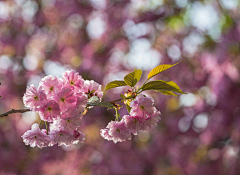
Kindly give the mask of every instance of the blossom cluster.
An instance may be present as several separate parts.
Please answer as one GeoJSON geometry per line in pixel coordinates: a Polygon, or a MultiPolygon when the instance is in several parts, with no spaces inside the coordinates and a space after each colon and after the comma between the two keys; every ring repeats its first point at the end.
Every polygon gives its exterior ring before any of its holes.
{"type": "Polygon", "coordinates": [[[29,109],[33,111],[38,112],[41,119],[43,121],[50,123],[49,131],[45,129],[40,129],[38,124],[34,123],[29,131],[25,132],[22,137],[25,144],[33,147],[37,146],[40,148],[48,146],[52,146],[55,144],[68,146],[85,140],[85,136],[79,129],[82,122],[82,113],[84,112],[87,105],[87,100],[93,96],[97,96],[101,100],[103,93],[101,89],[101,85],[93,81],[85,80],[77,73],[73,71],[67,71],[63,73],[62,78],[50,75],[43,78],[40,82],[38,88],[35,88],[32,84],[27,88],[26,92],[23,97],[23,101],[25,106],[31,108],[29,109]]]}
{"type": "MultiPolygon", "coordinates": [[[[38,112],[42,122],[46,122],[46,129],[41,129],[37,123],[33,123],[31,130],[25,132],[22,137],[25,144],[33,147],[38,146],[39,148],[56,145],[55,144],[68,146],[85,140],[84,134],[79,130],[82,122],[82,116],[86,109],[88,102],[90,103],[92,97],[101,101],[103,94],[100,85],[92,80],[84,80],[79,74],[72,71],[67,71],[63,73],[62,78],[50,75],[43,78],[40,82],[38,88],[31,85],[27,88],[26,92],[23,97],[23,101],[26,107],[28,107],[33,111],[38,112]],[[49,128],[47,124],[47,123],[49,123],[49,128]]],[[[118,120],[120,117],[122,121],[110,121],[106,128],[100,130],[100,135],[107,140],[111,140],[115,143],[124,141],[131,138],[132,134],[136,135],[140,130],[144,130],[157,124],[160,119],[160,112],[153,106],[154,102],[152,98],[142,94],[131,97],[134,99],[129,105],[131,109],[129,113],[131,115],[126,115],[122,118],[120,116],[116,118],[118,120]]]]}
{"type": "Polygon", "coordinates": [[[124,141],[132,139],[131,138],[132,134],[137,135],[138,131],[147,129],[148,128],[157,125],[157,123],[160,119],[160,111],[157,110],[153,105],[154,102],[152,98],[142,94],[139,94],[136,98],[136,99],[131,102],[130,105],[131,108],[130,115],[126,115],[120,120],[122,121],[113,121],[109,122],[106,128],[107,129],[101,129],[100,132],[101,135],[104,139],[111,140],[115,143],[124,141]]]}

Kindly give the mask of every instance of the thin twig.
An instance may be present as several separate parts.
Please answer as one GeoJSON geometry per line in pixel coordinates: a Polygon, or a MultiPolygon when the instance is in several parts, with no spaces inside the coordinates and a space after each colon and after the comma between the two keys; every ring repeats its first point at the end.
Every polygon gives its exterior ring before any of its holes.
{"type": "Polygon", "coordinates": [[[108,102],[109,103],[114,103],[122,100],[122,98],[112,101],[108,102]]]}
{"type": "Polygon", "coordinates": [[[3,117],[10,115],[8,114],[19,113],[24,113],[30,111],[30,109],[21,109],[17,110],[13,109],[5,113],[1,114],[0,113],[0,118],[3,117]]]}
{"type": "MultiPolygon", "coordinates": [[[[112,101],[106,103],[112,103],[112,104],[119,101],[123,100],[125,99],[122,98],[112,101]]],[[[128,99],[132,99],[133,97],[131,95],[130,97],[126,97],[125,100],[128,99]]]]}

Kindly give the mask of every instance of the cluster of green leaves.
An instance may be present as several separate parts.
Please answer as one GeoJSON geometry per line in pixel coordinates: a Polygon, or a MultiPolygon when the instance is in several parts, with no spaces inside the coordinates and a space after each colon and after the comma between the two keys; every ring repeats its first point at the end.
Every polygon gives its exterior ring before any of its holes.
{"type": "Polygon", "coordinates": [[[139,94],[144,91],[149,90],[154,90],[158,92],[160,92],[165,95],[170,95],[177,96],[175,93],[185,94],[179,87],[175,82],[171,81],[158,80],[154,81],[149,81],[151,78],[168,69],[178,64],[177,62],[176,64],[172,65],[166,64],[160,65],[151,70],[149,74],[148,75],[147,79],[144,83],[140,88],[136,88],[135,86],[140,79],[142,75],[142,70],[138,69],[136,69],[132,72],[128,74],[124,77],[124,80],[116,80],[111,82],[106,85],[104,92],[105,92],[110,89],[123,86],[128,86],[131,88],[124,95],[120,94],[121,99],[116,100],[111,102],[101,102],[97,96],[92,96],[91,98],[91,92],[89,98],[88,103],[89,109],[93,106],[98,106],[105,107],[109,109],[115,109],[116,113],[115,118],[116,122],[121,120],[120,114],[119,116],[118,109],[123,106],[114,103],[118,101],[122,101],[124,102],[129,113],[130,113],[131,107],[129,106],[131,101],[139,94]]]}
{"type": "MultiPolygon", "coordinates": [[[[176,64],[172,65],[166,64],[160,65],[151,70],[149,74],[148,75],[147,79],[144,83],[139,89],[135,89],[137,94],[147,90],[154,90],[162,93],[165,95],[172,95],[176,96],[175,92],[176,93],[179,93],[184,94],[176,83],[172,81],[162,81],[164,80],[149,81],[151,78],[164,71],[178,64],[177,62],[176,64]]],[[[136,83],[139,81],[142,75],[142,71],[139,69],[135,69],[134,71],[128,74],[124,77],[124,80],[116,80],[111,82],[106,85],[104,92],[105,92],[110,89],[123,86],[128,86],[132,88],[135,88],[136,83]]]]}

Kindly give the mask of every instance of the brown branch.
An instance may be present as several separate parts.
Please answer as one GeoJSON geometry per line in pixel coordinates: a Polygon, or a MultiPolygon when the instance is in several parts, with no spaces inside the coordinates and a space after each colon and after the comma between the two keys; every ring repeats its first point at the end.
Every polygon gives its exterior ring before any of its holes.
{"type": "Polygon", "coordinates": [[[5,113],[1,114],[0,113],[0,118],[3,117],[10,115],[8,114],[19,113],[24,113],[30,111],[30,109],[21,109],[17,110],[13,109],[5,113]]]}
{"type": "Polygon", "coordinates": [[[108,102],[109,103],[113,103],[123,100],[121,99],[123,98],[112,101],[108,102]]]}

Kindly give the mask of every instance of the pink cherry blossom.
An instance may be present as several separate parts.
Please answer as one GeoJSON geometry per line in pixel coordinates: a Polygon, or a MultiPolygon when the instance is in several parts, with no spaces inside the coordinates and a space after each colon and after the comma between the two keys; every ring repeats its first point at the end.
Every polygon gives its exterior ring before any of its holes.
{"type": "Polygon", "coordinates": [[[146,118],[146,126],[150,127],[158,125],[157,124],[157,123],[160,119],[160,113],[161,115],[160,111],[158,111],[155,109],[154,113],[146,118]]]}
{"type": "Polygon", "coordinates": [[[33,83],[32,85],[28,86],[26,91],[23,97],[23,101],[25,106],[30,108],[30,109],[34,111],[39,109],[44,103],[47,99],[46,100],[46,95],[42,90],[40,87],[38,90],[34,87],[33,83]]]}
{"type": "Polygon", "coordinates": [[[58,144],[58,146],[59,146],[63,145],[68,146],[72,144],[78,144],[76,143],[80,142],[82,143],[85,139],[85,137],[83,133],[79,131],[75,131],[71,132],[68,131],[63,129],[64,128],[59,128],[61,129],[56,129],[51,131],[50,134],[52,136],[52,140],[50,144],[49,145],[49,146],[53,146],[54,144],[58,144]]]}
{"type": "Polygon", "coordinates": [[[150,97],[145,97],[144,95],[140,94],[136,97],[136,99],[130,103],[130,107],[132,107],[130,113],[131,115],[140,116],[150,115],[153,114],[154,109],[153,104],[153,99],[150,97]]]}
{"type": "Polygon", "coordinates": [[[63,119],[67,119],[72,118],[78,116],[80,116],[80,114],[74,107],[70,107],[72,108],[69,108],[65,111],[60,113],[60,118],[63,119]]]}
{"type": "Polygon", "coordinates": [[[112,136],[112,139],[114,143],[120,142],[124,141],[128,139],[129,141],[131,138],[131,134],[127,129],[124,122],[120,121],[121,122],[116,121],[113,121],[109,122],[106,128],[110,129],[109,130],[109,135],[112,136]]]}
{"type": "Polygon", "coordinates": [[[145,121],[146,120],[142,117],[134,116],[127,115],[123,116],[123,119],[122,119],[125,124],[126,127],[128,131],[129,131],[135,135],[136,135],[138,131],[144,129],[145,121]]]}
{"type": "Polygon", "coordinates": [[[109,141],[114,139],[113,138],[110,134],[109,136],[109,129],[101,129],[100,131],[100,135],[105,139],[109,141]]]}
{"type": "Polygon", "coordinates": [[[67,86],[68,87],[74,90],[74,92],[79,92],[83,86],[84,85],[84,81],[81,76],[80,76],[78,72],[75,73],[72,69],[71,71],[67,71],[63,73],[62,78],[63,76],[63,80],[67,86]]]}
{"type": "Polygon", "coordinates": [[[92,80],[91,81],[87,80],[84,81],[84,87],[83,85],[82,91],[86,93],[85,94],[89,95],[90,97],[95,96],[97,96],[101,101],[101,99],[103,96],[103,91],[101,89],[101,85],[92,80]],[[92,92],[94,93],[91,93],[92,92]]]}
{"type": "Polygon", "coordinates": [[[49,98],[50,98],[57,92],[62,88],[63,83],[61,78],[55,76],[49,75],[50,76],[46,76],[43,78],[42,79],[39,84],[39,87],[42,87],[46,93],[48,97],[49,98]]]}
{"type": "Polygon", "coordinates": [[[50,127],[52,130],[61,129],[59,128],[64,128],[64,130],[71,132],[72,132],[77,129],[79,128],[82,123],[82,116],[80,117],[79,116],[75,117],[66,119],[57,119],[53,120],[53,123],[51,123],[50,127]]]}
{"type": "Polygon", "coordinates": [[[80,114],[82,114],[84,112],[87,105],[87,98],[84,94],[84,96],[77,96],[76,98],[76,102],[75,106],[74,104],[72,105],[63,112],[61,112],[61,117],[59,118],[66,119],[67,119],[78,116],[79,118],[80,114]]]}
{"type": "Polygon", "coordinates": [[[75,140],[72,141],[72,144],[77,144],[78,142],[83,143],[84,139],[85,141],[85,136],[82,132],[78,130],[74,130],[73,133],[73,137],[74,135],[75,140]]]}
{"type": "Polygon", "coordinates": [[[51,140],[51,136],[46,134],[46,131],[44,130],[41,131],[38,124],[36,123],[34,123],[31,128],[32,129],[27,131],[22,135],[24,136],[20,136],[23,138],[23,143],[24,141],[25,145],[30,145],[30,147],[34,147],[36,146],[40,148],[42,148],[48,146],[48,144],[49,144],[51,140]]]}
{"type": "Polygon", "coordinates": [[[53,99],[57,102],[58,102],[59,105],[62,112],[63,112],[72,107],[76,105],[76,97],[74,95],[73,91],[70,89],[66,87],[64,88],[53,97],[53,99]]]}
{"type": "Polygon", "coordinates": [[[59,105],[54,101],[52,100],[50,101],[41,107],[39,111],[40,118],[45,121],[52,122],[53,122],[54,117],[55,118],[58,118],[60,114],[60,110],[59,105]]]}
{"type": "Polygon", "coordinates": [[[79,114],[83,113],[87,105],[87,98],[84,94],[84,96],[78,96],[77,99],[76,104],[74,108],[77,112],[79,114]]]}

